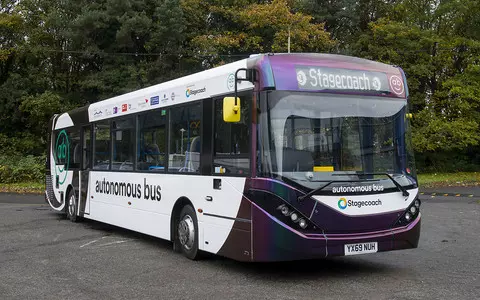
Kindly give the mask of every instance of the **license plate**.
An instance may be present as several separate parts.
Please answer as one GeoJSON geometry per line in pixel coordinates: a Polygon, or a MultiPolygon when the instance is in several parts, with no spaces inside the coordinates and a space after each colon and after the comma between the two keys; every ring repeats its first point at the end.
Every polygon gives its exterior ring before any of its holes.
{"type": "Polygon", "coordinates": [[[378,243],[376,242],[368,242],[366,243],[350,244],[346,244],[344,245],[345,255],[354,255],[370,253],[374,253],[378,251],[378,243]]]}

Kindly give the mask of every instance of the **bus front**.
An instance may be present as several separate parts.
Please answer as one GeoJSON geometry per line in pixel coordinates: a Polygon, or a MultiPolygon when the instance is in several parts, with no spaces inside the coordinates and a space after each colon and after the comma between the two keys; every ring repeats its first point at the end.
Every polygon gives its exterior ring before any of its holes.
{"type": "Polygon", "coordinates": [[[276,86],[259,92],[257,104],[256,177],[250,180],[246,195],[252,202],[252,248],[255,260],[287,260],[370,253],[417,247],[420,233],[420,203],[411,144],[406,85],[402,69],[366,60],[334,55],[276,55],[263,58],[259,64],[262,68],[260,74],[271,74],[260,79],[261,84],[276,86]]]}

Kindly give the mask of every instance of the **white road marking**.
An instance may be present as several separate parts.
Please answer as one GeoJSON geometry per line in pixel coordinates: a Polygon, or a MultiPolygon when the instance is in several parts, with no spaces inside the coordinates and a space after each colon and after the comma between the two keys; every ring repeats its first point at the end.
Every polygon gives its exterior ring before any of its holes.
{"type": "Polygon", "coordinates": [[[120,241],[116,241],[104,244],[99,245],[96,247],[109,246],[107,245],[118,244],[123,243],[129,241],[127,240],[122,240],[120,241]]]}
{"type": "Polygon", "coordinates": [[[80,246],[80,248],[82,248],[89,245],[98,241],[99,240],[94,240],[92,241],[91,241],[87,243],[80,246]]]}
{"type": "Polygon", "coordinates": [[[58,234],[54,239],[53,242],[56,242],[62,234],[58,234]]]}

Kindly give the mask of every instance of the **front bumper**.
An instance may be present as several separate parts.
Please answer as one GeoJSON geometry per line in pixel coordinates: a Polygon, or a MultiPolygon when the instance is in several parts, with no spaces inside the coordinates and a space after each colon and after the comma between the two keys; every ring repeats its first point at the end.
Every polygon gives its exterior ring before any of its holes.
{"type": "Polygon", "coordinates": [[[345,255],[344,248],[344,244],[352,244],[370,242],[378,242],[378,252],[415,248],[417,247],[420,234],[421,222],[421,213],[416,219],[406,226],[382,231],[357,234],[305,234],[287,226],[271,216],[258,206],[252,205],[252,261],[282,261],[323,258],[333,256],[341,256],[345,255]]]}

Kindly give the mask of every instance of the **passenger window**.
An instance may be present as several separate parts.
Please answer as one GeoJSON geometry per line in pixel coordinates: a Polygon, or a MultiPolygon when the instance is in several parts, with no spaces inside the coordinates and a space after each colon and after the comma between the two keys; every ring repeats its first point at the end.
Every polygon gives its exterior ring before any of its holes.
{"type": "Polygon", "coordinates": [[[71,168],[79,168],[80,166],[81,152],[80,135],[78,130],[76,129],[70,129],[68,130],[67,130],[69,137],[69,149],[70,147],[69,166],[71,168]]]}
{"type": "Polygon", "coordinates": [[[155,172],[164,172],[166,164],[166,121],[167,115],[165,109],[153,111],[139,116],[138,121],[138,141],[137,145],[138,151],[137,170],[141,170],[155,172]]]}
{"type": "Polygon", "coordinates": [[[134,130],[135,126],[134,122],[134,118],[127,118],[129,119],[116,120],[112,122],[113,151],[112,170],[133,170],[134,146],[135,145],[134,138],[134,130]]]}
{"type": "Polygon", "coordinates": [[[199,172],[200,168],[200,160],[201,142],[200,138],[201,122],[201,107],[199,103],[186,106],[171,108],[170,113],[171,118],[170,125],[170,146],[168,166],[168,170],[172,172],[199,172]]]}
{"type": "Polygon", "coordinates": [[[214,174],[220,174],[241,175],[249,173],[250,161],[249,155],[250,149],[251,105],[252,99],[251,95],[245,96],[240,96],[241,102],[241,120],[237,123],[227,123],[223,121],[223,100],[219,99],[215,100],[215,108],[214,159],[214,174]]]}
{"type": "Polygon", "coordinates": [[[91,167],[91,135],[90,126],[85,126],[83,132],[83,170],[87,169],[91,167]]]}
{"type": "Polygon", "coordinates": [[[94,148],[95,146],[94,161],[94,169],[101,170],[109,170],[110,166],[110,124],[107,120],[102,122],[95,123],[94,130],[94,137],[95,141],[94,148]]]}

